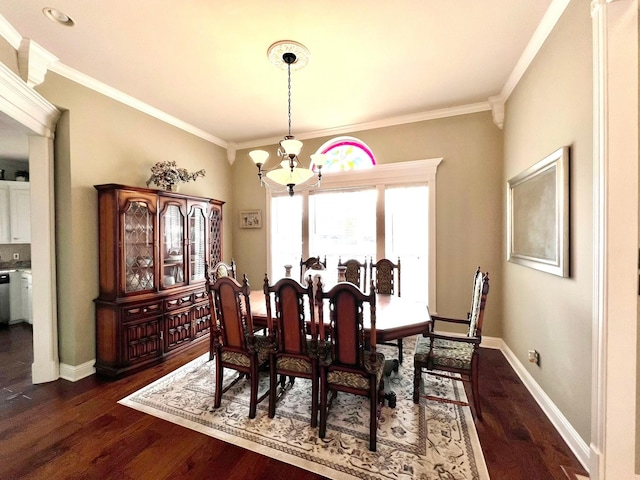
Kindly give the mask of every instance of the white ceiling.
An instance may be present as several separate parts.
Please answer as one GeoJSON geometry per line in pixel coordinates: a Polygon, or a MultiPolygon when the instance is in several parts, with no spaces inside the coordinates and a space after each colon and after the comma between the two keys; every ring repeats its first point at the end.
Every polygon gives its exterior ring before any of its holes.
{"type": "Polygon", "coordinates": [[[0,14],[20,33],[59,57],[59,71],[76,71],[139,100],[226,143],[241,147],[284,135],[287,129],[287,71],[277,69],[267,60],[266,49],[275,41],[287,39],[303,43],[313,56],[308,67],[292,74],[292,134],[301,135],[482,102],[500,94],[553,0],[397,0],[393,1],[349,0],[298,1],[274,0],[164,0],[111,0],[107,2],[80,0],[1,0],[0,14]],[[43,7],[56,7],[76,21],[73,27],[60,26],[47,19],[42,12],[43,7]]]}

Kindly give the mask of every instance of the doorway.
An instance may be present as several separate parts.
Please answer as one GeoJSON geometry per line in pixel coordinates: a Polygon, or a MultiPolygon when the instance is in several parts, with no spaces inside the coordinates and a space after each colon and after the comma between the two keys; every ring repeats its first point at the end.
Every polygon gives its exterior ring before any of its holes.
{"type": "Polygon", "coordinates": [[[31,254],[33,301],[33,360],[31,367],[31,379],[33,383],[42,383],[59,379],[60,368],[58,352],[55,275],[55,249],[53,167],[53,136],[60,113],[56,108],[31,88],[17,75],[7,68],[0,68],[0,86],[8,95],[0,97],[0,111],[4,120],[9,121],[23,132],[27,138],[30,175],[31,225],[37,225],[38,236],[31,243],[31,254]]]}

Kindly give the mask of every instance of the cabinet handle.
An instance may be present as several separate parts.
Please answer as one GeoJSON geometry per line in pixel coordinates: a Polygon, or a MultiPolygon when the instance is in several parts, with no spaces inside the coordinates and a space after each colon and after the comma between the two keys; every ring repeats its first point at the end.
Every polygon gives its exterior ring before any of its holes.
{"type": "Polygon", "coordinates": [[[143,308],[143,313],[147,313],[148,312],[148,308],[144,307],[146,308],[143,308]]]}

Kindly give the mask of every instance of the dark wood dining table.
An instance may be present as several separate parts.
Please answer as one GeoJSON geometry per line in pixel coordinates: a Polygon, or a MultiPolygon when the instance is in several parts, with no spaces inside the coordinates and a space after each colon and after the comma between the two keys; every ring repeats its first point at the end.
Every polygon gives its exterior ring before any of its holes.
{"type": "MultiPolygon", "coordinates": [[[[428,306],[423,302],[419,302],[411,299],[389,295],[379,294],[376,297],[376,338],[378,343],[406,337],[426,332],[431,322],[428,306]]],[[[267,321],[266,300],[263,291],[255,290],[250,293],[250,301],[253,320],[255,328],[267,328],[267,321]]],[[[370,330],[369,307],[364,309],[364,321],[366,335],[370,330]]],[[[324,315],[325,324],[328,325],[329,315],[327,311],[324,315]]],[[[271,307],[274,315],[276,307],[271,307]]],[[[328,302],[325,302],[325,308],[328,309],[328,302]]]]}

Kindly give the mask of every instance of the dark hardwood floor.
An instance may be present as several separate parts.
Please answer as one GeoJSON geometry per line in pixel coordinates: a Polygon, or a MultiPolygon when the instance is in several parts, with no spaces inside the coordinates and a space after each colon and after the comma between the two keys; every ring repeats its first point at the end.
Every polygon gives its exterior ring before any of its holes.
{"type": "MultiPolygon", "coordinates": [[[[95,375],[74,383],[62,380],[40,385],[31,385],[30,372],[32,360],[30,326],[19,324],[0,330],[0,478],[5,479],[182,479],[268,479],[317,480],[323,477],[212,438],[117,404],[118,400],[171,371],[206,351],[207,345],[194,348],[158,366],[116,381],[106,380],[95,375]]],[[[581,472],[581,466],[515,374],[500,351],[482,349],[480,390],[483,401],[483,421],[476,424],[489,472],[492,480],[567,480],[562,467],[581,472]]]]}

